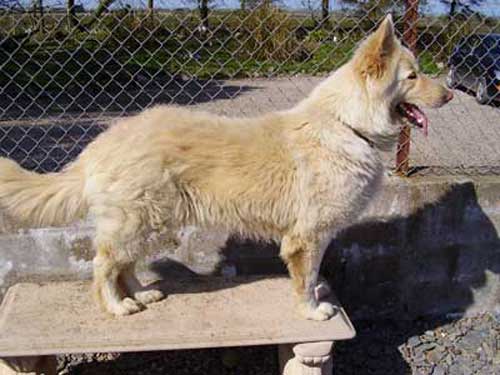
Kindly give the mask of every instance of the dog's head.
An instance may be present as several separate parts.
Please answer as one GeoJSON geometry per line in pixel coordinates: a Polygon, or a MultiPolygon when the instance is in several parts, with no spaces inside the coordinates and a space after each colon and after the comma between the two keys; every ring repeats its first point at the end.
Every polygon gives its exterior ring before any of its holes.
{"type": "MultiPolygon", "coordinates": [[[[376,31],[369,36],[358,48],[349,64],[361,88],[364,92],[368,107],[373,111],[383,111],[388,118],[386,125],[398,129],[400,124],[407,124],[421,128],[427,133],[428,121],[427,117],[419,106],[429,106],[435,108],[442,106],[453,98],[452,92],[440,84],[425,76],[419,69],[416,59],[410,50],[401,45],[395,34],[392,18],[389,14],[382,22],[376,31]]],[[[388,131],[393,129],[384,129],[388,131]]]]}

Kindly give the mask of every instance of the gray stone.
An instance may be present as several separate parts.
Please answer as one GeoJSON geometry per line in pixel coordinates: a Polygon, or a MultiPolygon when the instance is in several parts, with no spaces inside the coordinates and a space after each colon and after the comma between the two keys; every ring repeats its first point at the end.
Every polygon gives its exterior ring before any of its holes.
{"type": "Polygon", "coordinates": [[[478,373],[480,374],[479,370],[481,370],[485,365],[485,363],[480,363],[482,362],[472,360],[469,364],[470,366],[471,371],[474,373],[478,373]]]}
{"type": "Polygon", "coordinates": [[[460,347],[462,347],[466,350],[473,351],[475,351],[480,347],[484,340],[486,335],[482,332],[473,330],[473,331],[468,332],[459,342],[460,347]]]}
{"type": "Polygon", "coordinates": [[[419,354],[412,358],[412,361],[414,365],[419,366],[423,366],[427,364],[427,362],[425,357],[423,354],[419,354]]]}
{"type": "Polygon", "coordinates": [[[491,346],[486,342],[485,341],[482,345],[483,352],[485,353],[485,357],[488,358],[493,358],[493,350],[491,346]]]}
{"type": "Polygon", "coordinates": [[[449,369],[449,373],[455,375],[464,375],[460,366],[461,365],[456,364],[452,364],[449,369]]]}
{"type": "Polygon", "coordinates": [[[451,354],[449,352],[445,357],[444,362],[445,360],[445,362],[448,366],[452,366],[453,362],[453,358],[451,354]]]}
{"type": "Polygon", "coordinates": [[[446,353],[445,349],[441,347],[438,347],[433,350],[432,350],[427,353],[427,357],[430,362],[436,364],[440,362],[444,357],[446,354],[446,353]]]}
{"type": "Polygon", "coordinates": [[[408,346],[413,347],[415,347],[421,344],[421,340],[420,340],[419,336],[412,336],[407,342],[408,346]]]}
{"type": "Polygon", "coordinates": [[[450,368],[450,374],[465,375],[472,375],[473,371],[471,370],[469,361],[465,358],[463,357],[458,357],[455,362],[450,368]]]}
{"type": "Polygon", "coordinates": [[[433,370],[432,375],[444,375],[446,374],[444,368],[440,366],[435,366],[433,370]]]}
{"type": "Polygon", "coordinates": [[[419,347],[419,349],[426,352],[431,350],[437,347],[438,344],[434,342],[427,342],[429,343],[425,343],[419,347]]]}

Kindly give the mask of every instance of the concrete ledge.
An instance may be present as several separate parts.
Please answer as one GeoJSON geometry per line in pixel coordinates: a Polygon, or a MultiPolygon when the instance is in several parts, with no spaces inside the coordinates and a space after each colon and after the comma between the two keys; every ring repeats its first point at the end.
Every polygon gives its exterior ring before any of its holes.
{"type": "MultiPolygon", "coordinates": [[[[381,193],[365,213],[363,222],[344,231],[332,243],[323,266],[323,273],[334,287],[339,298],[353,317],[394,315],[408,317],[430,314],[455,313],[472,315],[484,311],[500,312],[500,176],[464,177],[444,176],[403,179],[395,177],[388,178],[381,193]]],[[[0,295],[11,285],[18,282],[85,279],[90,277],[92,256],[91,237],[93,230],[91,223],[82,223],[66,228],[20,229],[8,218],[0,217],[0,295]]],[[[276,246],[230,239],[220,253],[216,250],[226,242],[227,236],[221,233],[205,233],[193,228],[185,228],[181,232],[167,234],[155,248],[147,249],[150,254],[145,263],[158,275],[222,272],[226,277],[238,274],[268,274],[284,271],[276,246]]],[[[154,277],[150,272],[145,277],[154,277]]]]}

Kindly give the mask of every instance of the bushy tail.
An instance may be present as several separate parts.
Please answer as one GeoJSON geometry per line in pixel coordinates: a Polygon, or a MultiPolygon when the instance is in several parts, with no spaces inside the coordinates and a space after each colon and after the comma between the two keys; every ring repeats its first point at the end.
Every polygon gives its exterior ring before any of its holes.
{"type": "Polygon", "coordinates": [[[73,165],[59,173],[38,174],[24,169],[14,162],[5,158],[0,158],[0,210],[4,211],[15,220],[31,226],[53,226],[68,223],[84,216],[88,212],[83,195],[84,177],[82,172],[77,164],[73,165]]]}

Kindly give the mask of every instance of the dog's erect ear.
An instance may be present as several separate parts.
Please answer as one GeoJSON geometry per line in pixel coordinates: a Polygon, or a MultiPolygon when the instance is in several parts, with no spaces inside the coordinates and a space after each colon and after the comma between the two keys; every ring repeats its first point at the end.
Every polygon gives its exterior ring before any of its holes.
{"type": "Polygon", "coordinates": [[[357,66],[363,76],[371,76],[375,78],[382,76],[385,70],[388,59],[395,49],[397,44],[392,17],[389,13],[384,19],[375,32],[372,33],[362,44],[359,49],[356,58],[357,66]]]}
{"type": "Polygon", "coordinates": [[[394,26],[391,14],[388,14],[384,19],[375,32],[374,31],[372,46],[377,50],[380,55],[385,56],[391,54],[395,47],[395,35],[394,26]]]}

